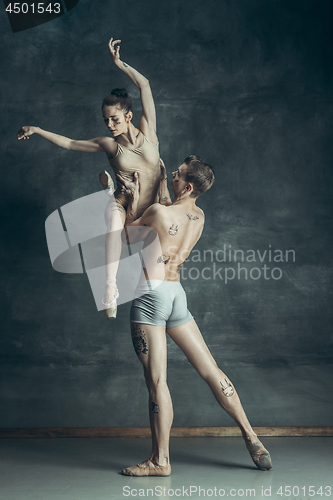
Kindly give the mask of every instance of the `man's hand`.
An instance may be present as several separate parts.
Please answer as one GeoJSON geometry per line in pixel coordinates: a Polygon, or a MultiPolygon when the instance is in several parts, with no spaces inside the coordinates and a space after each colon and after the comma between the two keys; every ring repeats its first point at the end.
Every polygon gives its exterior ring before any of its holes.
{"type": "Polygon", "coordinates": [[[139,197],[139,177],[137,172],[134,172],[133,176],[135,180],[131,181],[130,181],[126,178],[125,178],[119,173],[116,174],[117,179],[117,183],[120,188],[121,192],[128,195],[133,200],[139,197]]]}
{"type": "Polygon", "coordinates": [[[120,45],[115,46],[116,44],[120,44],[121,40],[113,40],[113,38],[111,38],[108,44],[109,49],[114,63],[118,66],[120,66],[120,59],[119,55],[120,49],[120,45]]]}
{"type": "Polygon", "coordinates": [[[29,136],[35,133],[35,127],[33,126],[23,126],[18,132],[17,134],[18,140],[24,139],[29,139],[29,136]]]}
{"type": "Polygon", "coordinates": [[[137,172],[133,173],[134,181],[129,181],[123,178],[120,174],[116,174],[117,176],[117,182],[123,186],[122,192],[128,195],[128,206],[126,216],[126,225],[132,223],[137,217],[137,207],[139,199],[139,177],[137,172]]]}

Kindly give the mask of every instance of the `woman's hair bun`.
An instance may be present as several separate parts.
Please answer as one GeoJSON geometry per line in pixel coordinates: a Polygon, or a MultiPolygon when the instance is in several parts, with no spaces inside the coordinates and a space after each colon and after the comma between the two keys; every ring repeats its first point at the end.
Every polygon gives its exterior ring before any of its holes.
{"type": "Polygon", "coordinates": [[[117,97],[124,98],[128,98],[128,96],[127,92],[125,88],[116,88],[112,90],[110,95],[113,95],[117,97]]]}

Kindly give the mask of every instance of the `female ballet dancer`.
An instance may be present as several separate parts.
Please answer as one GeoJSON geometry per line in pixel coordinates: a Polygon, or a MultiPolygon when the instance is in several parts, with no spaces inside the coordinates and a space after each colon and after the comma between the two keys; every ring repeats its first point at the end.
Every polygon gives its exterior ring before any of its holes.
{"type": "MultiPolygon", "coordinates": [[[[135,84],[140,90],[142,112],[139,128],[135,127],[132,122],[133,113],[131,101],[124,89],[114,89],[109,96],[104,99],[102,105],[103,120],[112,137],[99,137],[88,140],[74,140],[42,129],[34,126],[23,126],[18,133],[18,139],[28,139],[33,134],[37,134],[63,149],[92,153],[97,152],[105,152],[118,180],[122,177],[129,181],[134,181],[133,173],[137,171],[140,188],[140,193],[137,210],[140,215],[153,203],[157,201],[157,195],[161,175],[159,159],[159,149],[156,131],[156,115],[154,102],[149,82],[143,75],[120,59],[120,40],[115,40],[111,38],[108,45],[114,64],[124,72],[135,84]]],[[[116,283],[116,277],[121,250],[121,239],[120,234],[125,222],[128,203],[128,194],[120,183],[107,206],[105,215],[107,227],[106,242],[106,282],[103,303],[106,308],[106,314],[107,318],[116,317],[116,301],[119,295],[116,283]]],[[[100,179],[104,188],[108,188],[111,194],[113,190],[113,184],[110,175],[105,171],[100,174],[100,179]]]]}

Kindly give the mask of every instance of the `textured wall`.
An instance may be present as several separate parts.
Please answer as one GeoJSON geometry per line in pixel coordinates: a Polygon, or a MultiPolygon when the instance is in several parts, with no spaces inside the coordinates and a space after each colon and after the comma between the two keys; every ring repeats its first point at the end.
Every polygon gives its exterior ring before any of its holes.
{"type": "MultiPolygon", "coordinates": [[[[185,268],[183,284],[188,294],[189,306],[218,362],[235,383],[253,425],[331,425],[332,410],[331,253],[332,241],[332,51],[329,1],[235,0],[180,1],[156,2],[82,0],[69,13],[49,23],[13,35],[4,11],[0,14],[1,36],[1,212],[2,222],[1,278],[4,295],[1,301],[1,427],[149,425],[146,410],[146,390],[129,335],[129,303],[119,308],[117,321],[107,323],[102,312],[97,312],[86,276],[56,273],[51,267],[45,240],[44,222],[48,215],[66,203],[99,190],[98,173],[108,166],[104,155],[66,152],[34,135],[29,141],[16,141],[16,132],[23,124],[31,124],[81,140],[107,134],[99,111],[102,98],[115,86],[126,86],[133,100],[136,125],[141,114],[138,89],[112,63],[106,46],[110,35],[122,38],[121,57],[149,78],[156,102],[160,150],[169,172],[191,153],[197,154],[215,167],[216,184],[198,203],[206,213],[206,226],[197,250],[185,268]],[[238,280],[238,262],[222,262],[222,250],[243,250],[245,257],[254,249],[256,261],[240,263],[254,278],[242,271],[238,280]],[[285,250],[294,250],[295,261],[285,262],[285,250]],[[203,250],[213,251],[213,260],[203,262],[203,250]],[[272,256],[280,255],[281,262],[269,262],[269,250],[272,256]],[[275,271],[276,280],[269,275],[275,266],[282,271],[275,271]],[[267,265],[266,280],[262,268],[267,265]]],[[[169,343],[169,381],[175,407],[175,425],[233,425],[175,345],[169,343]]]]}

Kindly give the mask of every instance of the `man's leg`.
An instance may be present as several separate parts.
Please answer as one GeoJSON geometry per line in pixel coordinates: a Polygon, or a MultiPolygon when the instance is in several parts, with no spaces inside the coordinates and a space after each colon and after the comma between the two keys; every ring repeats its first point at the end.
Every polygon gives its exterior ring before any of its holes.
{"type": "Polygon", "coordinates": [[[133,344],[137,355],[143,366],[145,379],[149,393],[149,413],[152,436],[152,451],[150,459],[138,465],[124,469],[122,473],[126,475],[143,476],[151,475],[164,476],[170,475],[171,471],[169,460],[169,439],[173,416],[173,411],[170,393],[166,382],[167,352],[165,326],[157,326],[138,323],[131,323],[131,329],[133,344]]]}
{"type": "Polygon", "coordinates": [[[268,452],[263,446],[251,426],[244,411],[237,393],[233,385],[227,376],[218,367],[205,342],[195,321],[193,319],[185,324],[180,326],[168,329],[167,332],[174,341],[181,349],[187,357],[190,362],[204,380],[207,382],[220,406],[233,418],[240,428],[247,447],[255,464],[262,470],[267,470],[272,467],[270,457],[268,452]]]}

